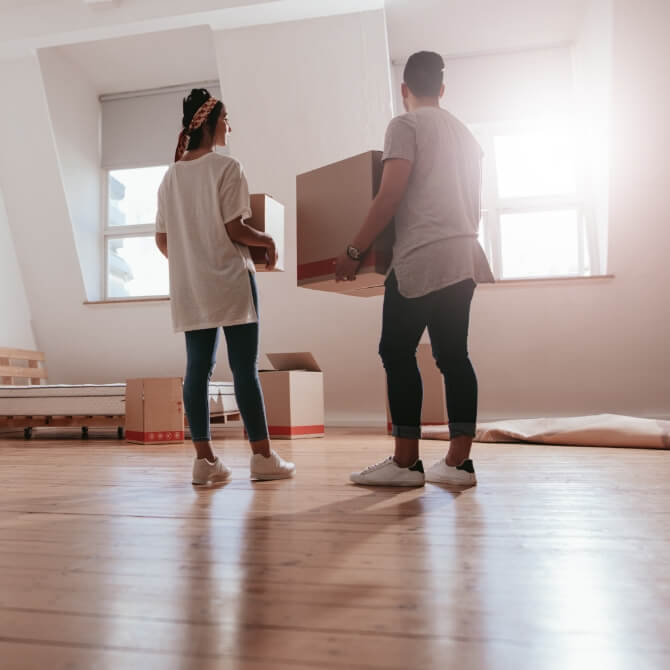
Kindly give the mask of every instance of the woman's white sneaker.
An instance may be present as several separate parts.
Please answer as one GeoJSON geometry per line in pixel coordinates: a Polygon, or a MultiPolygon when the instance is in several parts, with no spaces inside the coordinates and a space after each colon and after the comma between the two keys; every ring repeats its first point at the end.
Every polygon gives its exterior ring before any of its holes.
{"type": "Polygon", "coordinates": [[[223,482],[230,478],[232,471],[217,457],[213,463],[205,459],[195,459],[193,466],[192,484],[196,485],[205,485],[209,482],[223,482]]]}
{"type": "Polygon", "coordinates": [[[422,463],[420,459],[415,462],[412,466],[403,468],[398,465],[392,456],[390,456],[382,462],[372,465],[360,472],[351,474],[350,478],[353,483],[361,485],[380,486],[402,486],[406,487],[423,486],[425,482],[425,477],[422,463]]]}
{"type": "Polygon", "coordinates": [[[430,467],[426,473],[426,481],[433,483],[453,485],[456,486],[474,486],[477,482],[474,468],[472,460],[468,459],[458,466],[448,466],[443,458],[430,467]]]}
{"type": "Polygon", "coordinates": [[[270,456],[266,457],[260,454],[255,454],[251,456],[250,467],[250,473],[251,479],[264,480],[273,480],[290,478],[294,476],[296,469],[294,463],[283,460],[273,449],[270,456]]]}

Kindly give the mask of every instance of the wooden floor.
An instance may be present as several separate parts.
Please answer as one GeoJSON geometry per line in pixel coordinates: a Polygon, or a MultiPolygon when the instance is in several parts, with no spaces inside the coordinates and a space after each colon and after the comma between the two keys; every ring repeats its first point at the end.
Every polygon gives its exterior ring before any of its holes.
{"type": "MultiPolygon", "coordinates": [[[[347,484],[347,472],[388,455],[389,438],[362,432],[335,431],[325,439],[277,443],[280,452],[296,461],[299,475],[293,482],[250,483],[246,448],[239,435],[216,443],[235,473],[231,484],[201,490],[190,485],[191,450],[187,447],[135,446],[106,437],[82,441],[73,433],[24,441],[21,436],[0,436],[0,668],[4,670],[299,669],[310,668],[393,669],[634,670],[670,668],[670,452],[530,446],[477,445],[474,454],[480,485],[462,492],[431,485],[415,490],[366,489],[347,484]]],[[[424,442],[421,449],[427,465],[439,456],[445,443],[424,442]]]]}

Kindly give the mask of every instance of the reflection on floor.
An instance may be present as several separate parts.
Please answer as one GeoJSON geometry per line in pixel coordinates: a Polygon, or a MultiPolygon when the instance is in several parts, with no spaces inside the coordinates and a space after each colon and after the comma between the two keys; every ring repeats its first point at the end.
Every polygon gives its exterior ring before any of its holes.
{"type": "MultiPolygon", "coordinates": [[[[670,547],[670,494],[667,452],[534,446],[477,445],[473,453],[480,483],[476,489],[451,490],[431,485],[415,490],[366,489],[347,484],[347,473],[389,455],[390,438],[369,432],[338,430],[323,439],[276,443],[280,453],[296,461],[299,472],[295,481],[250,483],[247,450],[238,431],[217,441],[219,452],[234,471],[230,484],[201,490],[191,486],[189,446],[141,447],[107,438],[84,441],[65,433],[24,442],[20,435],[0,437],[0,665],[4,670],[98,668],[119,670],[336,668],[574,670],[579,668],[630,669],[670,667],[670,547]]],[[[421,445],[426,466],[439,457],[445,443],[428,442],[421,445]]]]}

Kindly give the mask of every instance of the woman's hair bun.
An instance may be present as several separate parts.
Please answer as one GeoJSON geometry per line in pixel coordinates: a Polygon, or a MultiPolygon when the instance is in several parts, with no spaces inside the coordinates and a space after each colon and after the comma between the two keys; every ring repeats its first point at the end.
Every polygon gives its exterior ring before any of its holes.
{"type": "Polygon", "coordinates": [[[201,88],[199,89],[192,89],[190,93],[183,101],[183,114],[182,125],[187,129],[196,112],[211,96],[207,89],[201,88]]]}

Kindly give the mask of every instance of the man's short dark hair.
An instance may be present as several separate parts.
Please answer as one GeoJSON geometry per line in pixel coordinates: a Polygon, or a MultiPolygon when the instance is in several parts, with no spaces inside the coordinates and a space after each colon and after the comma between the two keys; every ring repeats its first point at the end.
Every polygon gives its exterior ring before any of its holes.
{"type": "Polygon", "coordinates": [[[444,64],[443,58],[437,53],[426,51],[421,51],[411,55],[406,64],[404,70],[403,78],[408,87],[413,94],[418,97],[432,97],[439,96],[440,90],[443,82],[444,64]]]}

